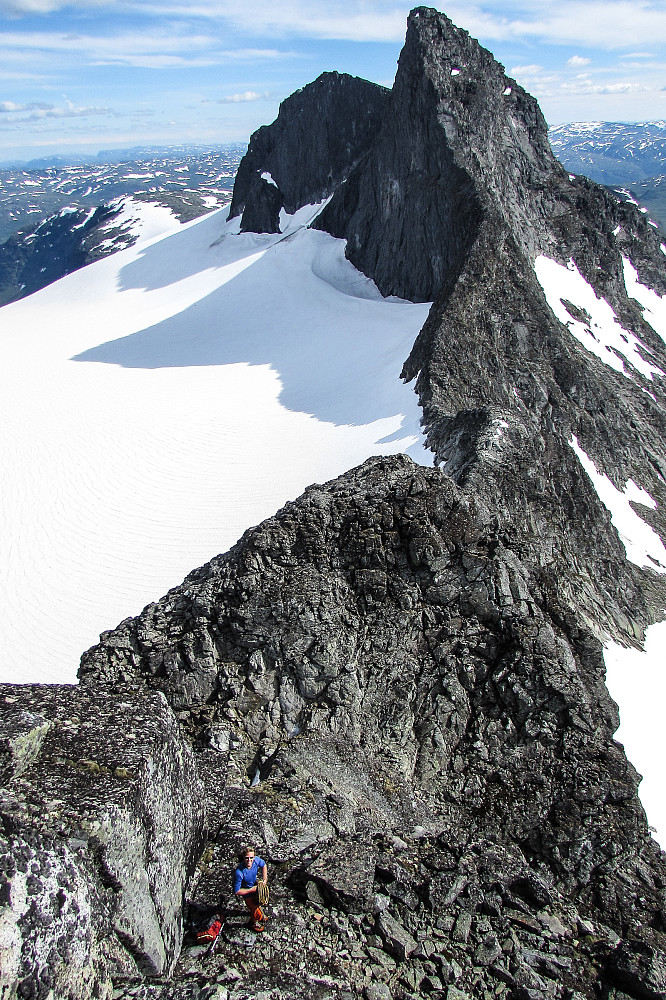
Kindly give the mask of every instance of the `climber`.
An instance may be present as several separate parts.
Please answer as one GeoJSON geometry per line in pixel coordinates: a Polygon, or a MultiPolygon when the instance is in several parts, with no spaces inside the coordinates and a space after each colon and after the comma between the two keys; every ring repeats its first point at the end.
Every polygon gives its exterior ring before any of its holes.
{"type": "Polygon", "coordinates": [[[243,900],[251,917],[249,925],[252,929],[258,932],[264,930],[266,918],[260,906],[260,902],[267,902],[268,891],[267,882],[267,867],[265,861],[256,855],[253,848],[246,846],[239,851],[237,867],[234,874],[234,893],[238,898],[243,900]],[[257,877],[260,872],[259,882],[257,877]]]}

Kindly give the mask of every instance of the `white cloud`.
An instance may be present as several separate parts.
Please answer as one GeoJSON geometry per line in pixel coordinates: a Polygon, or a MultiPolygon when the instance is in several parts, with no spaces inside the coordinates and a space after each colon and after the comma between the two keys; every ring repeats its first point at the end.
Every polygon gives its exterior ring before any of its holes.
{"type": "Polygon", "coordinates": [[[400,42],[404,38],[406,18],[410,8],[409,4],[400,5],[392,0],[318,0],[282,0],[277,4],[266,4],[261,0],[197,0],[190,5],[179,0],[167,0],[163,3],[156,4],[149,1],[141,9],[163,16],[165,12],[172,16],[216,18],[229,22],[235,27],[252,34],[282,36],[288,35],[354,41],[400,42]]]}
{"type": "Polygon", "coordinates": [[[574,55],[567,61],[566,65],[570,67],[574,67],[576,68],[586,66],[590,64],[591,60],[588,58],[574,55]]]}
{"type": "MultiPolygon", "coordinates": [[[[267,4],[262,0],[193,0],[192,4],[180,0],[18,0],[0,0],[0,15],[47,14],[66,8],[104,7],[134,17],[156,18],[163,23],[167,17],[199,18],[238,29],[249,35],[295,36],[354,41],[400,42],[404,36],[406,17],[411,4],[390,0],[282,0],[276,4],[267,4]]],[[[666,9],[660,0],[547,0],[532,5],[522,0],[479,0],[471,5],[460,0],[450,0],[444,7],[453,21],[484,41],[541,39],[545,42],[611,48],[651,45],[666,41],[666,9]]]]}
{"type": "Polygon", "coordinates": [[[279,49],[242,48],[225,50],[219,48],[217,39],[214,35],[187,33],[181,30],[172,31],[123,33],[114,35],[63,34],[59,32],[32,32],[26,31],[0,32],[0,58],[3,62],[32,59],[37,62],[54,53],[69,55],[94,66],[115,65],[160,69],[173,69],[257,61],[271,61],[296,55],[279,49]]]}
{"type": "Polygon", "coordinates": [[[487,42],[538,39],[551,44],[567,44],[609,49],[648,44],[652,45],[666,42],[666,8],[660,0],[567,0],[556,3],[551,0],[528,6],[518,3],[498,5],[498,13],[492,11],[493,3],[488,1],[470,8],[458,0],[453,0],[446,7],[447,14],[457,23],[487,42]]]}
{"type": "Polygon", "coordinates": [[[511,77],[532,77],[542,72],[543,68],[540,64],[529,64],[527,65],[518,65],[511,68],[510,73],[511,77]]]}
{"type": "Polygon", "coordinates": [[[246,103],[270,99],[271,96],[269,92],[258,92],[249,90],[244,92],[226,96],[218,99],[205,101],[207,103],[230,104],[246,103]]]}
{"type": "Polygon", "coordinates": [[[114,113],[109,107],[77,106],[68,101],[66,107],[59,107],[38,102],[23,105],[8,101],[2,101],[0,105],[0,112],[2,116],[0,120],[0,131],[13,130],[17,126],[27,123],[43,122],[50,119],[65,119],[89,117],[102,115],[107,116],[114,113]]]}
{"type": "Polygon", "coordinates": [[[30,111],[35,110],[47,110],[52,108],[54,106],[40,102],[33,102],[26,104],[18,104],[12,101],[0,101],[0,113],[13,113],[30,111]]]}
{"type": "Polygon", "coordinates": [[[641,89],[641,85],[637,83],[625,82],[618,82],[618,83],[603,85],[593,85],[588,92],[602,94],[610,94],[627,93],[641,89]]]}

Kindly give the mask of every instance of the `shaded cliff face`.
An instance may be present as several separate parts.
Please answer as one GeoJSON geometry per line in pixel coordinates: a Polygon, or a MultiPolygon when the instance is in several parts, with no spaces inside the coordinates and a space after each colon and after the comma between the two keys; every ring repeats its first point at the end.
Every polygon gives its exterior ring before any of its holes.
{"type": "Polygon", "coordinates": [[[282,207],[290,214],[307,203],[314,204],[326,198],[343,181],[358,158],[365,150],[376,133],[386,108],[389,93],[385,88],[345,74],[325,73],[311,84],[282,101],[277,120],[254,133],[237,173],[229,219],[242,214],[242,231],[279,232],[279,212],[282,207]]]}
{"type": "Polygon", "coordinates": [[[405,45],[401,54],[389,109],[376,142],[320,216],[319,227],[348,240],[347,255],[358,268],[373,278],[384,295],[392,294],[418,301],[429,301],[456,278],[487,210],[501,206],[522,229],[525,217],[531,214],[545,175],[564,170],[555,162],[548,143],[546,126],[535,100],[504,75],[503,68],[472,38],[437,12],[422,7],[410,15],[405,45]]]}
{"type": "Polygon", "coordinates": [[[634,296],[647,303],[651,292],[666,293],[666,269],[660,234],[634,206],[621,204],[598,185],[566,174],[550,153],[543,119],[535,101],[502,74],[502,68],[475,42],[433,11],[419,10],[410,17],[411,51],[438,96],[438,115],[456,162],[467,171],[483,209],[472,243],[437,291],[431,313],[402,372],[405,379],[416,378],[430,447],[465,492],[492,509],[546,589],[597,632],[631,642],[664,606],[663,565],[647,560],[648,572],[628,562],[606,509],[596,495],[573,447],[576,442],[620,493],[632,480],[648,492],[657,509],[640,514],[665,538],[664,448],[666,352],[658,324],[634,296]]]}

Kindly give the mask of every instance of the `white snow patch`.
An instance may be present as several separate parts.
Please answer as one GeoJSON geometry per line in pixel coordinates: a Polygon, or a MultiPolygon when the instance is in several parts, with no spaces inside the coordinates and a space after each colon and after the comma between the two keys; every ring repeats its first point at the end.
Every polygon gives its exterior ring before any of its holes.
{"type": "Polygon", "coordinates": [[[664,650],[666,646],[666,622],[659,622],[646,630],[644,651],[624,647],[611,641],[604,649],[607,688],[620,710],[620,726],[615,736],[624,746],[628,757],[643,777],[638,792],[650,823],[656,830],[655,838],[666,850],[666,798],[664,794],[663,763],[663,746],[659,736],[663,731],[663,707],[666,702],[666,671],[664,667],[664,650]]]}
{"type": "Polygon", "coordinates": [[[84,227],[88,222],[92,218],[96,211],[96,207],[92,207],[88,212],[83,221],[76,225],[72,227],[72,231],[75,231],[84,227]]]}
{"type": "MultiPolygon", "coordinates": [[[[301,229],[308,227],[320,213],[330,200],[332,195],[320,203],[302,206],[297,212],[289,216],[284,208],[280,210],[279,217],[280,233],[279,240],[291,235],[301,229]]],[[[240,217],[237,221],[239,232],[240,221],[240,217]]]]}
{"type": "Polygon", "coordinates": [[[509,96],[512,92],[512,88],[511,86],[507,86],[504,90],[503,92],[503,96],[509,96]]]}
{"type": "Polygon", "coordinates": [[[572,183],[576,178],[576,175],[572,174],[569,174],[569,179],[572,183]]]}
{"type": "Polygon", "coordinates": [[[278,188],[277,184],[270,173],[271,172],[265,171],[261,173],[261,179],[265,181],[270,185],[278,188]]]}
{"type": "Polygon", "coordinates": [[[616,236],[618,236],[621,231],[621,227],[619,224],[613,231],[613,235],[616,236]]]}
{"type": "Polygon", "coordinates": [[[659,228],[658,224],[652,220],[648,220],[648,225],[652,226],[654,228],[659,228]]]}
{"type": "Polygon", "coordinates": [[[634,199],[632,193],[627,189],[615,189],[616,193],[624,195],[626,199],[626,202],[635,206],[638,207],[638,202],[634,199]]]}
{"type": "Polygon", "coordinates": [[[637,270],[628,258],[623,257],[624,278],[627,294],[638,301],[643,308],[643,317],[661,338],[666,342],[666,296],[660,296],[656,291],[639,282],[637,270]]]}
{"type": "Polygon", "coordinates": [[[401,369],[430,306],[386,298],[344,258],[344,242],[305,227],[322,206],[307,206],[295,217],[285,217],[283,235],[238,234],[239,219],[224,223],[224,209],[112,255],[2,309],[0,351],[3,385],[0,427],[2,571],[0,582],[0,680],[12,682],[74,682],[81,652],[96,642],[99,635],[179,583],[190,570],[230,547],[246,529],[271,514],[313,482],[324,482],[376,454],[407,453],[429,465],[433,458],[424,450],[414,389],[399,379],[401,369]]]}
{"type": "Polygon", "coordinates": [[[451,71],[451,76],[455,76],[459,75],[461,71],[460,70],[459,68],[452,68],[451,71]]]}
{"type": "Polygon", "coordinates": [[[666,256],[666,244],[663,243],[659,245],[661,250],[666,256]]]}
{"type": "Polygon", "coordinates": [[[628,377],[633,377],[625,368],[620,355],[637,371],[646,378],[652,380],[655,374],[664,375],[661,370],[644,359],[638,349],[648,353],[646,348],[635,335],[623,329],[610,305],[602,298],[597,297],[596,292],[580,273],[572,259],[567,267],[541,254],[535,261],[535,272],[544,292],[548,304],[556,316],[585,348],[610,367],[628,377]],[[584,322],[574,318],[567,309],[563,300],[567,300],[588,315],[588,319],[584,322]]]}
{"type": "Polygon", "coordinates": [[[131,234],[140,238],[141,244],[177,230],[182,226],[170,209],[158,203],[139,201],[127,197],[111,203],[110,207],[114,209],[121,209],[119,213],[103,225],[100,230],[124,228],[127,234],[131,234]]]}
{"type": "Polygon", "coordinates": [[[661,573],[666,573],[666,549],[659,535],[633,510],[630,501],[652,509],[656,509],[656,503],[650,495],[632,480],[627,481],[624,492],[617,489],[606,475],[598,471],[594,463],[579,445],[576,436],[572,436],[570,443],[590,479],[599,498],[609,511],[614,525],[625,548],[628,560],[641,567],[647,567],[661,573]]]}

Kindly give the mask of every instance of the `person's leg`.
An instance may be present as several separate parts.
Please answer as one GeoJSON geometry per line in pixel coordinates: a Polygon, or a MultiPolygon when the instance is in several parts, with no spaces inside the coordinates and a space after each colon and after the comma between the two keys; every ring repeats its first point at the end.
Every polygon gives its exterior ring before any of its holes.
{"type": "Polygon", "coordinates": [[[258,903],[258,894],[256,890],[251,893],[246,894],[243,898],[244,898],[246,906],[251,915],[253,923],[257,925],[263,924],[265,917],[258,903]]]}
{"type": "Polygon", "coordinates": [[[254,892],[248,893],[243,896],[244,903],[252,921],[257,921],[254,915],[257,908],[257,894],[255,890],[254,892]]]}

